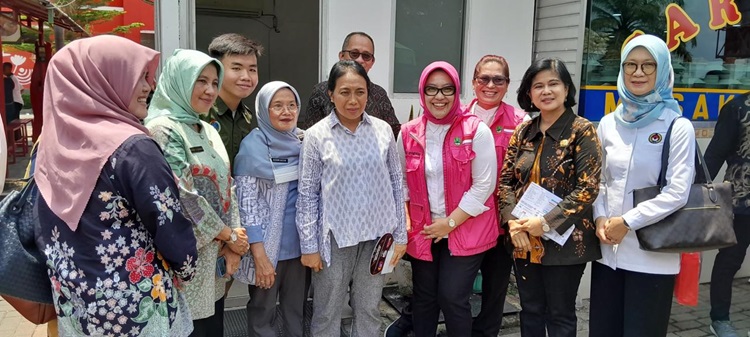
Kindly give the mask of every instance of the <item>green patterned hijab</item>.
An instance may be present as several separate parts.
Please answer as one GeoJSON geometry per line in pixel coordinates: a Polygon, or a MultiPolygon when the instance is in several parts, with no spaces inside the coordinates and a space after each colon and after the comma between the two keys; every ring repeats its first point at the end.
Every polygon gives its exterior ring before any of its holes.
{"type": "Polygon", "coordinates": [[[192,50],[176,49],[171,57],[166,61],[159,79],[148,111],[147,122],[161,116],[166,116],[176,121],[188,124],[200,124],[199,115],[192,107],[191,99],[194,86],[196,81],[205,67],[212,63],[218,68],[219,90],[223,79],[224,72],[222,63],[200,51],[192,50]]]}

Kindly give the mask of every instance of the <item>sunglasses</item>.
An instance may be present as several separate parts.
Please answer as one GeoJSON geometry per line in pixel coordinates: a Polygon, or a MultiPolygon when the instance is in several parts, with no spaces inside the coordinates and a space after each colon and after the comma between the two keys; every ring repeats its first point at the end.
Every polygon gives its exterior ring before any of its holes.
{"type": "Polygon", "coordinates": [[[502,86],[508,83],[509,79],[507,77],[503,76],[496,76],[492,77],[488,76],[480,76],[474,78],[479,84],[483,85],[487,85],[491,80],[494,85],[498,86],[502,86]]]}
{"type": "Polygon", "coordinates": [[[650,62],[643,63],[639,65],[633,62],[623,62],[622,67],[623,71],[628,75],[632,75],[640,68],[644,75],[652,75],[656,70],[658,64],[650,62]]]}
{"type": "Polygon", "coordinates": [[[367,52],[361,52],[354,50],[342,50],[342,52],[344,52],[348,53],[351,59],[355,60],[361,56],[364,61],[368,62],[374,59],[374,55],[367,52]]]}
{"type": "Polygon", "coordinates": [[[456,90],[456,88],[452,86],[448,86],[446,87],[440,88],[429,86],[428,86],[424,88],[424,94],[428,96],[435,96],[439,93],[442,93],[444,97],[445,96],[451,96],[455,94],[456,90]]]}

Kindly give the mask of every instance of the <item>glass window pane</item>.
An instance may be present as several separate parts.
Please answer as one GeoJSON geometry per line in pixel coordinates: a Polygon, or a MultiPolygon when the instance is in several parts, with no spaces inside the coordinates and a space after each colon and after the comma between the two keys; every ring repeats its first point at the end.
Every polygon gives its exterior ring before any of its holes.
{"type": "Polygon", "coordinates": [[[658,0],[589,0],[588,17],[584,39],[581,103],[585,108],[584,114],[591,120],[598,120],[616,107],[619,98],[616,89],[618,74],[620,70],[620,51],[624,41],[636,30],[655,35],[667,40],[667,18],[665,11],[669,5],[672,19],[679,22],[673,27],[690,27],[686,20],[690,20],[700,27],[697,35],[686,42],[681,41],[678,47],[672,51],[672,64],[674,71],[674,93],[682,108],[684,116],[696,121],[715,121],[722,106],[736,95],[750,90],[750,0],[735,1],[742,16],[741,21],[715,29],[711,27],[710,1],[658,0]]]}
{"type": "Polygon", "coordinates": [[[396,0],[395,48],[394,57],[394,92],[401,93],[417,93],[419,77],[425,66],[436,60],[443,60],[450,63],[460,71],[463,41],[464,1],[448,0],[444,1],[424,0],[396,0]]]}

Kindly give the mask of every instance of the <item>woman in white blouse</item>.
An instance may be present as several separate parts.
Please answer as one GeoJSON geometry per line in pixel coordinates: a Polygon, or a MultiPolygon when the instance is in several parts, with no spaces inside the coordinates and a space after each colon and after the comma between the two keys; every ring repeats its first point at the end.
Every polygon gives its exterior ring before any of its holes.
{"type": "Polygon", "coordinates": [[[593,263],[590,317],[590,336],[666,336],[670,314],[675,277],[680,268],[680,256],[676,253],[658,253],[641,250],[634,231],[656,223],[684,205],[687,201],[690,186],[694,177],[695,139],[693,126],[688,119],[675,119],[681,116],[680,108],[672,95],[673,75],[669,51],[661,39],[651,35],[642,35],[631,40],[622,51],[620,73],[618,79],[618,92],[622,101],[615,111],[602,119],[597,131],[602,147],[604,159],[599,195],[594,204],[594,215],[598,236],[601,242],[602,259],[593,263]],[[661,155],[665,136],[673,121],[666,178],[667,184],[655,198],[633,205],[633,190],[656,185],[661,169],[661,155]]]}

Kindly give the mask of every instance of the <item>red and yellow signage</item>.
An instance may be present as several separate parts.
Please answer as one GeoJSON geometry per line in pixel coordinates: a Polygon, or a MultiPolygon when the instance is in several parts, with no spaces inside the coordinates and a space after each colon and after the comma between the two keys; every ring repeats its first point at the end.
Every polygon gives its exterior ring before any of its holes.
{"type": "MultiPolygon", "coordinates": [[[[677,4],[671,3],[665,8],[665,12],[667,24],[667,35],[666,42],[670,51],[674,51],[681,43],[685,43],[696,37],[700,31],[700,26],[694,22],[688,14],[677,4]]],[[[709,26],[712,30],[718,30],[723,28],[728,25],[733,25],[739,23],[741,19],[741,14],[736,5],[734,0],[708,0],[708,7],[710,15],[709,26]]]]}

